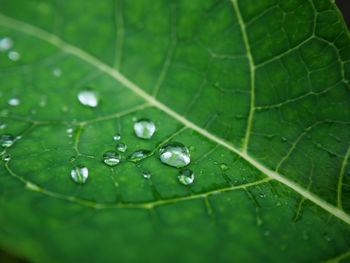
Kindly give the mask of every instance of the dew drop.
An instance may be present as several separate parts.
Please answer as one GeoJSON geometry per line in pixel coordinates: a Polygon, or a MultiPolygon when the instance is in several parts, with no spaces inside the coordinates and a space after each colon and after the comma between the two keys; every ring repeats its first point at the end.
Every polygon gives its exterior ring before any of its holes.
{"type": "Polygon", "coordinates": [[[0,145],[5,148],[11,147],[13,145],[14,141],[14,136],[10,134],[2,134],[0,137],[0,145]]]}
{"type": "Polygon", "coordinates": [[[113,136],[113,140],[116,141],[120,140],[121,139],[121,135],[118,133],[117,133],[113,136]]]}
{"type": "Polygon", "coordinates": [[[143,176],[146,180],[147,179],[151,178],[151,174],[148,170],[144,170],[143,172],[143,176]]]}
{"type": "Polygon", "coordinates": [[[79,184],[85,184],[86,181],[88,177],[88,169],[87,167],[78,165],[79,166],[77,166],[71,170],[71,176],[74,181],[79,184]]]}
{"type": "Polygon", "coordinates": [[[17,98],[11,98],[8,100],[8,104],[11,106],[18,106],[20,104],[20,100],[17,98]]]}
{"type": "Polygon", "coordinates": [[[4,129],[8,126],[4,123],[1,123],[0,126],[0,130],[4,129]]]}
{"type": "Polygon", "coordinates": [[[62,72],[60,68],[55,68],[52,70],[52,74],[56,77],[60,77],[62,74],[62,72]]]}
{"type": "Polygon", "coordinates": [[[150,139],[154,133],[156,128],[154,123],[151,121],[147,119],[139,119],[134,125],[134,129],[135,133],[138,138],[146,139],[150,139]]]}
{"type": "Polygon", "coordinates": [[[172,142],[161,147],[159,151],[160,157],[161,162],[170,166],[176,167],[179,168],[183,167],[189,164],[190,162],[190,155],[189,150],[185,146],[180,143],[176,142],[172,142]]]}
{"type": "Polygon", "coordinates": [[[150,156],[151,152],[147,150],[139,150],[137,151],[136,151],[130,155],[127,159],[129,160],[127,161],[138,162],[150,156]]]}
{"type": "Polygon", "coordinates": [[[127,149],[127,145],[123,143],[119,143],[118,145],[117,143],[117,150],[120,152],[124,153],[127,149]]]}
{"type": "Polygon", "coordinates": [[[94,91],[90,90],[82,90],[84,91],[80,91],[77,96],[80,103],[84,105],[89,107],[93,107],[93,108],[98,106],[98,93],[94,91]]]}
{"type": "Polygon", "coordinates": [[[183,184],[184,185],[189,185],[193,183],[194,179],[194,174],[191,170],[187,169],[183,169],[180,171],[180,175],[178,177],[179,182],[183,184]]]}
{"type": "Polygon", "coordinates": [[[6,153],[2,155],[2,160],[6,162],[10,161],[11,157],[9,153],[6,153]]]}
{"type": "Polygon", "coordinates": [[[18,61],[20,58],[20,54],[18,52],[14,51],[10,51],[8,54],[8,58],[13,61],[18,61]]]}
{"type": "Polygon", "coordinates": [[[10,49],[10,47],[11,49],[13,45],[13,41],[12,39],[8,37],[3,37],[5,38],[0,39],[0,51],[2,51],[2,52],[10,49]]]}
{"type": "Polygon", "coordinates": [[[103,162],[109,166],[113,167],[119,164],[121,160],[121,157],[117,152],[113,151],[108,151],[104,153],[103,158],[103,162]]]}
{"type": "Polygon", "coordinates": [[[262,192],[259,194],[260,198],[265,198],[266,196],[267,195],[263,192],[262,192]]]}
{"type": "Polygon", "coordinates": [[[221,170],[224,171],[228,170],[229,168],[227,164],[223,163],[221,163],[220,166],[221,170]]]}

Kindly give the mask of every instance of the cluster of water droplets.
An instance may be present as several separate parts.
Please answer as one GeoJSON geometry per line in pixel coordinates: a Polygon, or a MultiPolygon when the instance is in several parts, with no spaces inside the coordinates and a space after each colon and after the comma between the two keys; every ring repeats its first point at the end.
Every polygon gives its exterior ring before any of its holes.
{"type": "Polygon", "coordinates": [[[0,39],[0,52],[7,52],[7,55],[10,60],[14,61],[18,61],[20,58],[20,54],[16,51],[11,48],[15,45],[14,44],[13,40],[9,37],[4,37],[0,39]]]}

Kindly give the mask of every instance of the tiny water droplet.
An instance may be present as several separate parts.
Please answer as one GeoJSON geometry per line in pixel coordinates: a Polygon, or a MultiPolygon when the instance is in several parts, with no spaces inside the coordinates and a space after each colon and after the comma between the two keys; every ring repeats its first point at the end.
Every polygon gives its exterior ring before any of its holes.
{"type": "Polygon", "coordinates": [[[71,128],[67,128],[66,132],[68,133],[72,133],[73,131],[73,129],[71,128]]]}
{"type": "Polygon", "coordinates": [[[4,123],[1,123],[0,126],[0,130],[4,129],[8,126],[4,123]]]}
{"type": "Polygon", "coordinates": [[[0,145],[5,148],[11,147],[13,145],[14,141],[14,136],[10,134],[2,134],[0,137],[0,145]]]}
{"type": "Polygon", "coordinates": [[[121,160],[121,157],[117,152],[113,151],[108,151],[104,153],[103,158],[103,162],[109,166],[115,166],[119,164],[121,160]]]}
{"type": "Polygon", "coordinates": [[[12,48],[13,44],[13,40],[12,39],[8,37],[3,37],[5,38],[1,38],[0,41],[0,51],[6,51],[12,48]]]}
{"type": "Polygon", "coordinates": [[[328,233],[324,233],[324,235],[323,236],[326,241],[330,242],[332,239],[331,235],[328,233]]]}
{"type": "Polygon", "coordinates": [[[229,168],[227,164],[223,163],[221,163],[220,166],[221,170],[224,171],[228,170],[229,168]]]}
{"type": "Polygon", "coordinates": [[[184,185],[189,185],[193,183],[194,179],[194,174],[191,170],[187,169],[183,169],[180,171],[180,175],[178,177],[179,182],[183,184],[184,185]]]}
{"type": "Polygon", "coordinates": [[[18,61],[20,58],[20,54],[18,52],[14,51],[10,51],[8,54],[8,58],[13,61],[18,61]]]}
{"type": "Polygon", "coordinates": [[[196,150],[195,146],[190,146],[189,149],[191,151],[195,151],[196,150]]]}
{"type": "Polygon", "coordinates": [[[11,106],[18,106],[20,104],[20,100],[17,98],[12,98],[8,100],[8,104],[11,106]]]}
{"type": "Polygon", "coordinates": [[[150,139],[154,133],[156,128],[154,123],[151,121],[147,119],[139,119],[134,125],[134,129],[135,133],[138,138],[146,139],[150,139]]]}
{"type": "Polygon", "coordinates": [[[45,96],[41,96],[39,103],[40,108],[41,107],[45,107],[47,104],[47,97],[45,96]]]}
{"type": "Polygon", "coordinates": [[[82,90],[84,91],[80,91],[77,96],[80,103],[86,106],[93,107],[93,108],[98,106],[98,94],[96,91],[90,90],[82,90]]]}
{"type": "Polygon", "coordinates": [[[304,240],[308,240],[310,237],[307,231],[303,231],[303,238],[304,240]]]}
{"type": "Polygon", "coordinates": [[[189,164],[190,162],[190,154],[188,149],[183,144],[176,142],[172,142],[163,146],[159,149],[160,158],[161,162],[170,166],[171,166],[179,168],[183,167],[189,164]]]}
{"type": "Polygon", "coordinates": [[[139,150],[137,151],[136,151],[130,155],[127,159],[129,160],[127,161],[138,162],[150,156],[151,152],[147,150],[139,150]]]}
{"type": "Polygon", "coordinates": [[[259,194],[260,198],[265,198],[266,196],[267,195],[263,192],[262,192],[259,194]]]}
{"type": "Polygon", "coordinates": [[[132,117],[132,121],[136,122],[135,121],[138,119],[136,117],[132,117]]]}
{"type": "Polygon", "coordinates": [[[88,177],[88,168],[84,166],[79,165],[75,167],[71,170],[71,176],[74,181],[79,184],[85,184],[86,181],[88,177]]]}
{"type": "Polygon", "coordinates": [[[127,145],[123,143],[119,143],[118,145],[117,143],[117,149],[119,152],[123,152],[124,153],[127,149],[127,145]]]}
{"type": "Polygon", "coordinates": [[[143,172],[143,176],[146,180],[147,179],[151,178],[151,174],[148,170],[144,170],[143,172]]]}
{"type": "Polygon", "coordinates": [[[68,112],[68,108],[69,109],[67,105],[63,105],[61,108],[61,111],[64,113],[68,112]]]}
{"type": "Polygon", "coordinates": [[[11,157],[9,153],[6,153],[2,155],[2,160],[6,162],[10,161],[11,157]]]}
{"type": "Polygon", "coordinates": [[[56,77],[60,77],[62,74],[62,72],[60,68],[55,68],[52,70],[52,74],[56,77]]]}
{"type": "Polygon", "coordinates": [[[118,133],[117,133],[113,136],[113,140],[116,141],[120,140],[121,139],[121,135],[118,133]]]}

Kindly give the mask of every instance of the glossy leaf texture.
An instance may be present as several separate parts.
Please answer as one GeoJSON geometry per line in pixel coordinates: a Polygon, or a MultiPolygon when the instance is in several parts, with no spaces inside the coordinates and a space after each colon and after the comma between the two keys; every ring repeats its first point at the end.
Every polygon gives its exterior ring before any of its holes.
{"type": "Polygon", "coordinates": [[[252,0],[102,1],[40,1],[0,0],[0,133],[2,146],[0,172],[0,244],[7,250],[34,262],[306,262],[348,262],[350,254],[350,89],[348,80],[350,72],[350,40],[341,15],[331,0],[252,0]],[[179,142],[188,148],[191,160],[185,171],[160,162],[158,150],[165,144],[179,142]],[[151,125],[137,137],[133,125],[139,120],[147,120],[151,125]],[[136,163],[128,157],[142,149],[136,163]],[[107,156],[114,166],[109,166],[101,160],[107,156]]]}

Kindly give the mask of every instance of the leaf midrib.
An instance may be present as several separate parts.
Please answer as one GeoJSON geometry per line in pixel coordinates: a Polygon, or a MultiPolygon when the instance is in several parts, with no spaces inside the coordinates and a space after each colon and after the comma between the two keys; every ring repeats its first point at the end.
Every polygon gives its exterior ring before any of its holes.
{"type": "Polygon", "coordinates": [[[121,74],[121,73],[80,49],[63,41],[63,40],[52,34],[39,28],[24,22],[14,19],[0,13],[0,24],[11,29],[24,33],[43,40],[79,58],[83,60],[109,75],[118,81],[131,91],[144,99],[154,106],[171,116],[186,126],[226,148],[234,152],[267,176],[287,186],[333,215],[337,217],[348,224],[350,224],[350,215],[331,204],[320,198],[306,189],[287,178],[276,172],[271,170],[258,162],[247,153],[236,148],[229,143],[203,129],[180,115],[160,102],[137,86],[121,74]]]}

